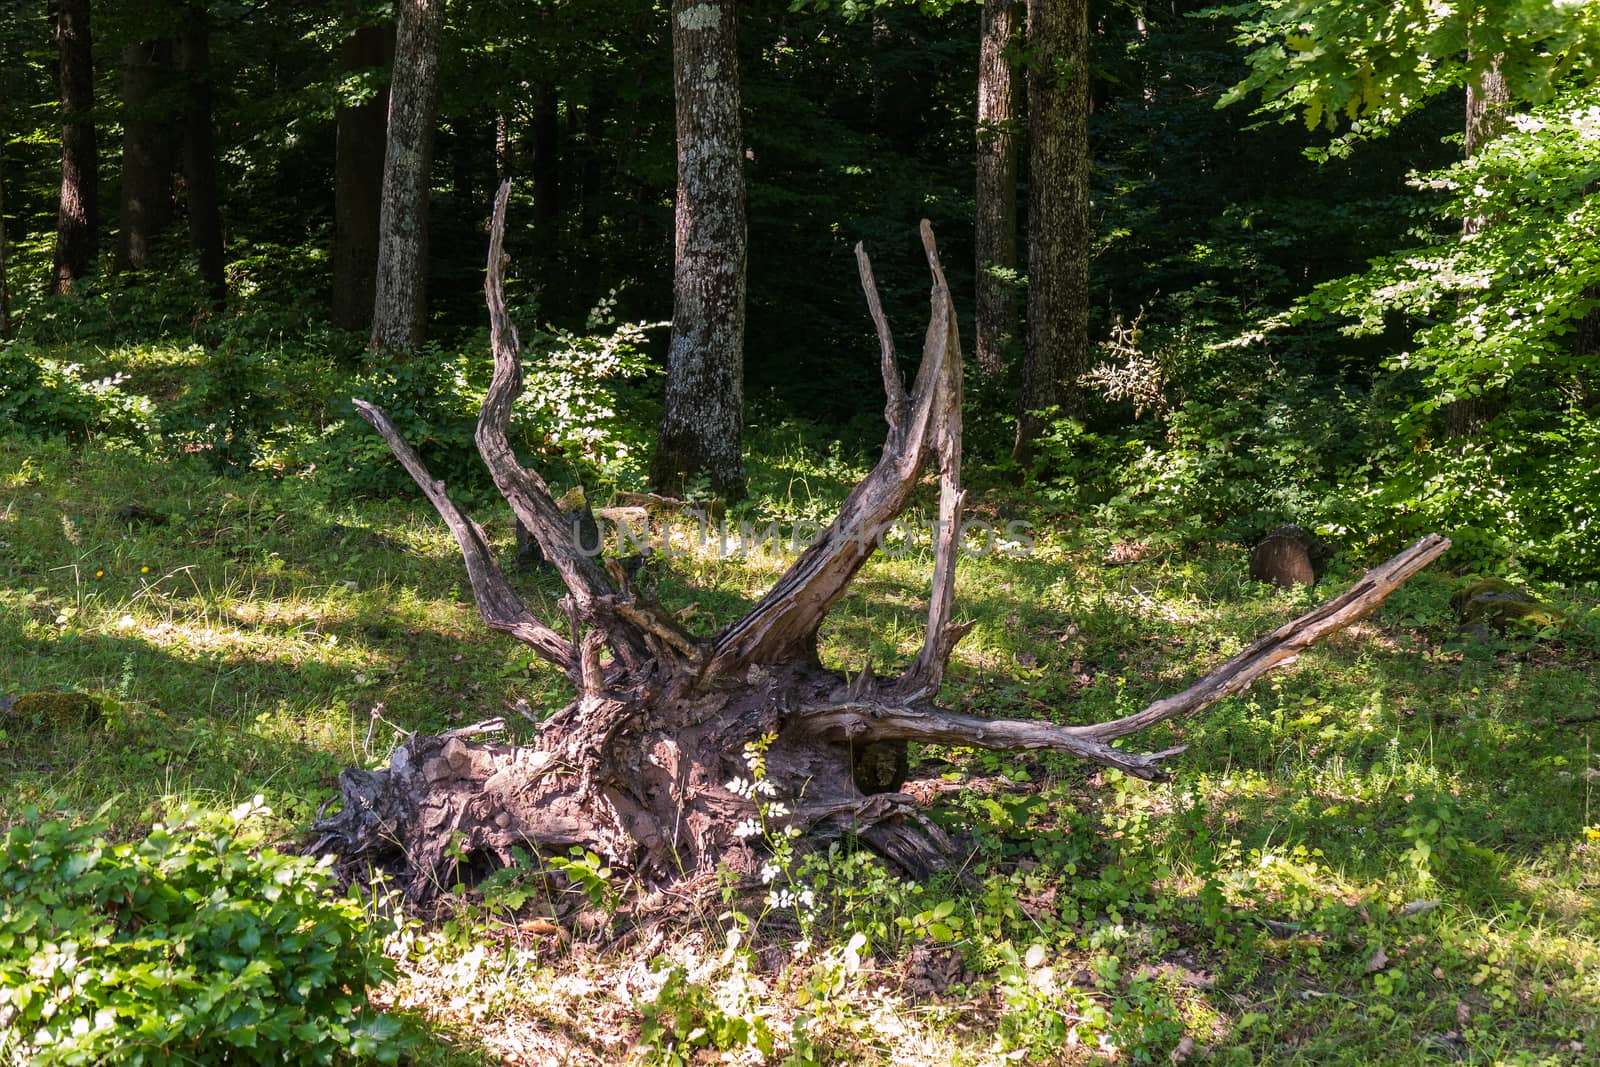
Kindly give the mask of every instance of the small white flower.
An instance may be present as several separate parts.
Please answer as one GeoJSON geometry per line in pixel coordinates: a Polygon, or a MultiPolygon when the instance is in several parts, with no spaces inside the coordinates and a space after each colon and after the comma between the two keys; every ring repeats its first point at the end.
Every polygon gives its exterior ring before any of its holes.
{"type": "Polygon", "coordinates": [[[746,798],[752,797],[754,788],[751,782],[742,777],[735,776],[724,785],[729,791],[746,798]]]}
{"type": "Polygon", "coordinates": [[[802,907],[810,911],[814,906],[814,892],[809,887],[799,894],[799,901],[802,907]]]}
{"type": "Polygon", "coordinates": [[[733,833],[740,838],[747,838],[756,836],[762,833],[760,824],[754,819],[745,819],[735,827],[733,833]]]}
{"type": "Polygon", "coordinates": [[[771,883],[780,872],[779,868],[770,863],[765,863],[761,871],[761,877],[764,884],[771,883]]]}
{"type": "Polygon", "coordinates": [[[766,814],[770,817],[780,818],[789,815],[791,812],[787,805],[775,801],[767,805],[766,810],[766,814]]]}
{"type": "Polygon", "coordinates": [[[775,797],[777,794],[777,789],[769,780],[763,779],[755,784],[754,788],[757,793],[769,797],[775,797]]]}

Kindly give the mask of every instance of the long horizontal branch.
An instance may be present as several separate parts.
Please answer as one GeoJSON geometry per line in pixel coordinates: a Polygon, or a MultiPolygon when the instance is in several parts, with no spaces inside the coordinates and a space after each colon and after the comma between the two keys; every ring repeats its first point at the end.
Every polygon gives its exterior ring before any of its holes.
{"type": "Polygon", "coordinates": [[[1077,736],[1107,741],[1131,734],[1164,720],[1194,712],[1245,689],[1269,671],[1293,662],[1303,650],[1365,617],[1384,602],[1401,585],[1443,555],[1452,543],[1438,534],[1429,534],[1365,575],[1340,594],[1263,637],[1182,692],[1155,702],[1139,712],[1122,718],[1092,725],[1069,727],[1077,736]]]}
{"type": "Polygon", "coordinates": [[[1346,591],[1264,637],[1179,694],[1156,701],[1138,713],[1115,720],[1083,726],[1063,726],[1028,720],[988,719],[955,712],[922,702],[879,702],[869,698],[846,700],[800,709],[807,726],[863,742],[900,740],[958,745],[1002,751],[1040,749],[1065,752],[1154,781],[1167,776],[1159,762],[1186,750],[1183,746],[1144,755],[1113,749],[1109,742],[1179,715],[1196,712],[1242,690],[1273,669],[1293,662],[1304,649],[1371,613],[1397,588],[1449,549],[1450,541],[1432,533],[1362,577],[1346,591]]]}
{"type": "Polygon", "coordinates": [[[802,710],[808,728],[866,743],[878,741],[912,741],[989,749],[994,751],[1047,750],[1065,752],[1100,764],[1117,767],[1138,777],[1158,781],[1166,776],[1158,761],[1184,752],[1185,746],[1148,754],[1119,751],[1105,742],[1075,734],[1071,729],[1036,721],[985,718],[954,712],[929,704],[887,704],[865,701],[833,703],[802,710]]]}
{"type": "Polygon", "coordinates": [[[490,628],[509,635],[530,646],[537,653],[572,676],[579,661],[571,643],[536,618],[510,586],[489,549],[483,529],[450,499],[443,482],[434,479],[416,452],[409,445],[381,408],[358,399],[352,401],[359,415],[372,425],[448,526],[462,553],[480,614],[490,628]]]}

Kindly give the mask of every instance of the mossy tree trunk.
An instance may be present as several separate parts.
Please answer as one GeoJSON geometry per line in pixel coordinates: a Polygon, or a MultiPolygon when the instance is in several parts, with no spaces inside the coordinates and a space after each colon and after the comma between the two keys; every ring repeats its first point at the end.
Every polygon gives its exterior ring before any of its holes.
{"type": "Polygon", "coordinates": [[[1022,466],[1032,462],[1035,442],[1044,425],[1036,413],[1056,407],[1061,415],[1081,413],[1084,392],[1077,379],[1088,370],[1088,266],[1092,251],[1089,193],[1090,151],[1088,136],[1089,93],[1088,0],[1029,0],[1027,16],[1027,37],[1032,57],[1028,78],[1029,163],[1027,328],[1019,418],[1012,458],[1022,466]]]}
{"type": "Polygon", "coordinates": [[[199,272],[212,305],[220,309],[226,298],[224,243],[216,155],[216,140],[213,115],[213,73],[210,58],[210,14],[207,6],[199,3],[188,8],[186,24],[179,40],[181,68],[185,86],[183,156],[190,237],[199,272]]]}
{"type": "Polygon", "coordinates": [[[172,215],[175,127],[169,94],[172,79],[173,44],[170,38],[161,37],[129,43],[123,50],[123,125],[122,170],[117,267],[118,271],[143,271],[151,268],[155,242],[170,224],[172,215]]]}
{"type": "MultiPolygon", "coordinates": [[[[370,330],[372,326],[377,271],[389,93],[388,76],[370,97],[356,104],[339,107],[336,114],[335,221],[333,253],[333,317],[335,324],[350,330],[370,330]]],[[[362,74],[370,78],[395,60],[395,30],[393,24],[360,26],[341,44],[341,65],[347,74],[362,74]]]]}
{"type": "Polygon", "coordinates": [[[427,316],[428,212],[441,46],[446,0],[398,0],[397,32],[388,111],[371,347],[412,353],[425,341],[427,316]]]}
{"type": "Polygon", "coordinates": [[[1017,232],[1017,144],[1016,69],[1006,51],[1014,45],[1020,7],[1018,0],[984,0],[981,17],[978,93],[975,240],[977,252],[976,275],[976,359],[982,372],[992,375],[1002,371],[1003,353],[1012,342],[1017,324],[1016,246],[1017,232]]]}

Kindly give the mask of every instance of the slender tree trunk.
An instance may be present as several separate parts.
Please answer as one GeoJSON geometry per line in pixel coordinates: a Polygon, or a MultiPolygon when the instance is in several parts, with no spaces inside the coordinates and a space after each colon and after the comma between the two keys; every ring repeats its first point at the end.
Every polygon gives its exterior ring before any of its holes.
{"type": "Polygon", "coordinates": [[[214,306],[221,308],[226,296],[223,237],[216,166],[216,149],[212,109],[212,78],[209,49],[209,11],[203,6],[191,6],[180,41],[181,63],[185,89],[184,112],[184,171],[191,242],[202,281],[214,306]]]}
{"type": "Polygon", "coordinates": [[[1019,423],[1013,458],[1020,464],[1030,464],[1041,423],[1034,413],[1055,406],[1064,414],[1075,414],[1083,409],[1083,391],[1076,379],[1088,369],[1088,284],[1091,249],[1088,122],[1089,90],[1087,0],[1028,0],[1028,32],[1034,65],[1027,76],[1030,139],[1028,225],[1029,263],[1026,346],[1019,423]]]}
{"type": "Polygon", "coordinates": [[[7,235],[4,210],[3,147],[5,138],[0,135],[0,341],[10,337],[10,297],[6,271],[7,235]]]}
{"type": "Polygon", "coordinates": [[[1015,69],[1005,54],[1017,27],[1018,0],[983,0],[978,85],[976,196],[976,356],[981,372],[992,376],[1001,370],[1003,352],[1012,339],[1016,329],[1016,294],[1017,158],[1015,69]]]}
{"type": "Polygon", "coordinates": [[[171,78],[173,51],[171,39],[160,38],[129,44],[123,52],[123,136],[120,226],[116,266],[118,271],[141,271],[151,267],[155,241],[171,222],[174,151],[174,128],[166,97],[171,78]]]}
{"type": "MultiPolygon", "coordinates": [[[[1488,143],[1503,134],[1508,126],[1510,94],[1497,57],[1467,86],[1465,108],[1465,149],[1468,159],[1474,156],[1488,143]]],[[[1470,437],[1479,433],[1500,407],[1502,397],[1497,393],[1462,397],[1443,406],[1444,430],[1449,437],[1470,437]]],[[[1482,216],[1471,216],[1463,219],[1462,227],[1463,239],[1469,238],[1492,223],[1492,219],[1482,216]]]]}
{"type": "MultiPolygon", "coordinates": [[[[379,219],[383,182],[389,90],[387,78],[382,88],[360,105],[339,108],[337,115],[335,174],[335,225],[333,255],[333,320],[341,328],[370,331],[372,324],[379,246],[379,219]]],[[[394,60],[395,34],[393,25],[362,26],[342,43],[341,56],[343,69],[349,74],[389,65],[394,60]]]]}
{"type": "Polygon", "coordinates": [[[674,0],[671,8],[678,164],[675,237],[674,312],[668,359],[665,410],[650,480],[661,491],[680,492],[686,480],[705,473],[717,494],[732,499],[743,495],[742,401],[746,268],[746,225],[737,41],[737,14],[735,0],[674,0]]]}
{"type": "Polygon", "coordinates": [[[537,225],[543,226],[552,222],[558,217],[561,206],[560,177],[560,127],[558,95],[554,86],[548,83],[540,86],[533,123],[534,150],[533,155],[534,218],[537,225]]]}
{"type": "MultiPolygon", "coordinates": [[[[1465,151],[1468,158],[1476,156],[1486,144],[1502,135],[1507,130],[1510,110],[1510,93],[1497,57],[1466,90],[1465,120],[1465,151]]],[[[1490,220],[1481,217],[1471,217],[1463,219],[1463,236],[1470,236],[1485,227],[1490,220]]]]}
{"type": "Polygon", "coordinates": [[[394,73],[391,85],[380,217],[378,267],[371,341],[372,348],[411,352],[422,346],[427,331],[428,211],[441,44],[446,0],[399,0],[394,73]]]}
{"type": "Polygon", "coordinates": [[[58,294],[68,292],[75,282],[93,270],[99,242],[98,159],[93,109],[93,74],[89,0],[58,0],[55,37],[59,56],[62,139],[60,199],[51,291],[58,294]]]}

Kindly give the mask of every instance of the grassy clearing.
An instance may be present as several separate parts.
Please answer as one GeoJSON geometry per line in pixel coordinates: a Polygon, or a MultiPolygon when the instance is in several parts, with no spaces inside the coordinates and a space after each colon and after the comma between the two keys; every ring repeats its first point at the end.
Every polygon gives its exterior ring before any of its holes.
{"type": "MultiPolygon", "coordinates": [[[[686,926],[645,927],[613,942],[601,934],[552,932],[536,911],[544,886],[467,891],[392,943],[406,975],[382,997],[428,1017],[440,1038],[425,1062],[619,1063],[643,1034],[655,1062],[752,1061],[770,1032],[776,1061],[900,1064],[1189,1060],[1222,1063],[1579,1063],[1600,1049],[1600,763],[1594,751],[1600,612],[1591,601],[1546,588],[1570,619],[1557,639],[1461,640],[1449,612],[1451,577],[1419,577],[1376,616],[1251,692],[1138,744],[1189,743],[1172,783],[1151,786],[1056,757],[921,750],[912,788],[972,841],[976,889],[900,882],[851,849],[787,860],[773,882],[797,900],[732,899],[686,926]]],[[[343,766],[383,764],[399,736],[500,714],[524,699],[535,714],[561,703],[562,681],[479,626],[450,539],[419,499],[337,499],[312,477],[215,476],[195,460],[0,438],[0,695],[56,688],[93,694],[107,712],[90,730],[11,721],[0,739],[0,821],[31,805],[108,808],[113,825],[130,834],[180,800],[226,807],[263,793],[287,838],[313,816],[343,766]]],[[[1031,554],[967,559],[961,579],[961,609],[980,622],[953,663],[944,700],[976,712],[1085,722],[1127,712],[1176,687],[1313,600],[1249,583],[1237,545],[1144,555],[1109,532],[981,486],[972,497],[980,515],[1033,522],[1031,554]]],[[[850,671],[899,663],[918,647],[929,559],[917,547],[872,564],[825,632],[824,657],[850,671]]],[[[824,519],[860,466],[778,430],[760,442],[752,515],[824,519]]],[[[725,623],[779,574],[781,558],[700,554],[650,564],[646,579],[698,629],[725,623]]],[[[548,612],[559,589],[535,574],[518,579],[548,612]]],[[[491,535],[509,552],[509,517],[484,513],[491,535]]],[[[1361,570],[1353,559],[1321,591],[1361,570]]]]}

